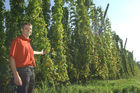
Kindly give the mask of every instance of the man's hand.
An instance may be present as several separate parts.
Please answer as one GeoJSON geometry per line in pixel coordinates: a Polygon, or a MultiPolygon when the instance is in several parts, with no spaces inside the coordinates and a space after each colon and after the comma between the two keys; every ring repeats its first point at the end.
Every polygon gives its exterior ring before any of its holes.
{"type": "Polygon", "coordinates": [[[43,50],[41,52],[43,55],[47,53],[45,52],[47,51],[43,50]]]}
{"type": "Polygon", "coordinates": [[[34,54],[38,55],[42,55],[46,54],[46,51],[44,50],[40,51],[34,51],[34,54]]]}
{"type": "Polygon", "coordinates": [[[11,55],[10,59],[10,63],[11,67],[14,77],[14,83],[17,85],[22,86],[22,81],[17,71],[15,61],[13,57],[11,55]]]}
{"type": "Polygon", "coordinates": [[[19,86],[22,86],[22,81],[19,75],[15,75],[17,76],[14,76],[14,83],[19,86]]]}

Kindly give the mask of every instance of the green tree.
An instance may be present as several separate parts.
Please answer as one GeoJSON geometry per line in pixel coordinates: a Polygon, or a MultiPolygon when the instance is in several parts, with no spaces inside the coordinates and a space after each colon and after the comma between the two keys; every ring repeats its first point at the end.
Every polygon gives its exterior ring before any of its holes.
{"type": "Polygon", "coordinates": [[[105,50],[105,56],[107,61],[108,71],[108,78],[111,79],[116,79],[117,77],[117,71],[118,73],[117,68],[117,63],[118,65],[116,58],[118,56],[113,55],[114,52],[117,52],[115,50],[113,51],[114,46],[113,45],[114,43],[113,42],[111,29],[111,25],[108,18],[105,20],[105,25],[104,30],[105,30],[103,34],[104,34],[103,40],[105,47],[104,46],[105,50]]]}
{"type": "Polygon", "coordinates": [[[69,79],[67,71],[66,57],[65,53],[64,38],[64,30],[62,22],[63,13],[63,9],[64,1],[62,0],[54,0],[54,4],[55,3],[53,7],[52,8],[52,23],[49,35],[51,43],[52,51],[53,49],[55,54],[52,54],[52,56],[54,60],[56,77],[55,80],[55,84],[58,85],[63,84],[61,83],[66,83],[69,79]]]}
{"type": "Polygon", "coordinates": [[[73,28],[72,35],[72,53],[73,51],[72,56],[72,60],[73,58],[71,66],[73,66],[73,70],[72,70],[75,75],[73,75],[73,80],[74,78],[79,82],[83,82],[87,81],[90,74],[89,74],[90,72],[89,65],[91,61],[91,55],[93,52],[93,39],[91,30],[90,26],[90,22],[88,12],[88,8],[84,5],[85,1],[86,0],[79,0],[74,3],[76,7],[72,7],[71,10],[72,8],[71,14],[72,12],[71,21],[71,25],[73,26],[72,30],[73,28]]]}
{"type": "Polygon", "coordinates": [[[53,84],[53,78],[52,74],[54,70],[53,70],[54,68],[52,60],[51,60],[49,52],[50,52],[50,45],[49,41],[47,37],[47,30],[46,26],[47,24],[45,22],[43,14],[42,5],[43,1],[41,0],[28,0],[28,4],[29,3],[25,10],[26,10],[25,13],[26,11],[26,16],[24,18],[25,21],[30,22],[31,22],[33,26],[33,30],[32,34],[30,38],[31,38],[31,44],[34,50],[42,51],[40,50],[43,49],[48,53],[46,55],[38,56],[40,55],[36,56],[35,55],[36,65],[35,71],[36,73],[36,79],[38,83],[42,83],[40,81],[48,82],[49,84],[53,84]]]}
{"type": "Polygon", "coordinates": [[[64,37],[63,40],[64,44],[64,48],[66,52],[65,51],[66,59],[66,63],[68,66],[68,73],[70,77],[69,68],[69,62],[70,64],[72,60],[71,51],[71,46],[72,48],[71,41],[71,31],[69,23],[69,8],[67,7],[63,7],[63,13],[62,22],[64,30],[64,35],[63,33],[64,37]]]}
{"type": "MultiPolygon", "coordinates": [[[[0,37],[1,35],[0,40],[0,47],[1,47],[4,45],[5,39],[4,24],[4,14],[5,12],[4,1],[2,0],[0,2],[0,17],[1,15],[0,22],[0,37]]],[[[0,48],[0,49],[1,49],[2,48],[0,48]]],[[[2,54],[2,53],[1,52],[1,54],[2,54]]]]}
{"type": "Polygon", "coordinates": [[[93,29],[94,39],[94,49],[93,58],[91,64],[91,75],[93,78],[100,79],[107,79],[108,77],[108,72],[107,61],[107,57],[106,53],[107,55],[106,51],[107,52],[105,48],[109,49],[110,48],[105,45],[108,45],[104,42],[105,40],[103,39],[106,39],[104,33],[102,32],[105,32],[105,29],[103,29],[101,34],[99,36],[99,30],[102,25],[102,28],[105,28],[105,26],[101,24],[103,20],[103,12],[101,8],[97,7],[96,9],[95,5],[93,9],[91,8],[90,14],[91,20],[91,24],[92,22],[91,28],[93,29]]]}
{"type": "Polygon", "coordinates": [[[0,3],[0,92],[2,92],[2,93],[7,91],[7,88],[5,87],[7,87],[9,83],[9,77],[10,79],[9,75],[8,71],[9,73],[9,68],[7,67],[9,67],[8,63],[9,63],[7,58],[6,55],[7,57],[6,53],[5,40],[6,36],[5,32],[4,19],[5,9],[4,4],[4,0],[1,0],[0,3]]]}
{"type": "Polygon", "coordinates": [[[24,4],[24,0],[10,0],[10,10],[11,8],[10,13],[6,13],[7,17],[6,17],[8,22],[7,22],[6,26],[7,24],[6,30],[7,28],[6,33],[6,46],[8,49],[8,51],[12,40],[14,39],[12,38],[16,38],[19,34],[20,36],[20,27],[23,22],[24,16],[24,8],[25,8],[24,4]],[[9,17],[11,18],[8,18],[9,17]]]}
{"type": "Polygon", "coordinates": [[[68,74],[71,82],[74,83],[76,81],[78,81],[78,76],[76,68],[74,64],[74,59],[75,61],[74,57],[76,52],[75,49],[75,45],[74,47],[75,43],[75,41],[74,43],[76,36],[76,32],[75,34],[77,27],[78,20],[77,16],[78,16],[77,14],[75,4],[76,6],[76,2],[73,1],[75,0],[69,0],[69,7],[68,5],[69,11],[69,25],[70,29],[67,31],[67,37],[66,42],[67,46],[66,50],[67,48],[66,52],[67,58],[68,70],[68,74]]]}
{"type": "Polygon", "coordinates": [[[46,28],[47,26],[47,30],[49,30],[50,22],[50,16],[51,10],[50,12],[50,7],[51,3],[50,5],[50,0],[42,0],[42,10],[45,22],[47,24],[46,28]]]}
{"type": "Polygon", "coordinates": [[[117,75],[118,78],[121,78],[125,76],[124,68],[123,67],[121,53],[122,43],[122,39],[114,32],[112,32],[112,38],[114,42],[113,46],[113,50],[112,53],[116,55],[117,63],[117,68],[119,72],[117,75]]]}
{"type": "Polygon", "coordinates": [[[128,62],[131,74],[132,75],[134,76],[136,73],[135,74],[136,70],[135,72],[135,66],[136,62],[135,62],[133,57],[133,53],[128,51],[128,62]]]}
{"type": "Polygon", "coordinates": [[[95,36],[94,43],[95,41],[94,50],[94,54],[92,62],[93,60],[92,64],[93,68],[93,70],[92,72],[93,78],[100,79],[107,79],[108,78],[108,74],[107,59],[105,53],[105,47],[104,49],[105,46],[103,41],[101,37],[97,34],[95,36]]]}

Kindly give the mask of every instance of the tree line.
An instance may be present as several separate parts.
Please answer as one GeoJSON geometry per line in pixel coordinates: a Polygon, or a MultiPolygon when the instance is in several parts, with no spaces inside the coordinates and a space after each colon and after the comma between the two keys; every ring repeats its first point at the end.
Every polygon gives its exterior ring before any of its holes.
{"type": "Polygon", "coordinates": [[[10,10],[6,10],[5,6],[4,4],[5,0],[1,0],[0,3],[0,64],[0,89],[4,86],[8,86],[10,81],[11,75],[8,58],[9,50],[11,42],[13,39],[20,35],[20,27],[22,23],[27,22],[32,23],[33,27],[33,31],[31,37],[31,44],[34,50],[39,50],[43,49],[47,51],[47,55],[35,56],[36,64],[35,72],[36,74],[36,80],[38,84],[40,81],[47,82],[50,86],[67,85],[71,83],[84,83],[90,80],[100,79],[104,80],[109,79],[117,79],[130,77],[135,76],[138,68],[135,61],[133,57],[133,52],[126,50],[123,44],[123,40],[111,29],[111,24],[109,18],[104,18],[103,16],[104,12],[101,7],[97,7],[91,0],[53,0],[54,4],[55,5],[51,5],[52,0],[10,0],[10,10]],[[99,35],[99,30],[102,25],[102,31],[99,35]],[[101,24],[104,19],[104,25],[101,24]]]}

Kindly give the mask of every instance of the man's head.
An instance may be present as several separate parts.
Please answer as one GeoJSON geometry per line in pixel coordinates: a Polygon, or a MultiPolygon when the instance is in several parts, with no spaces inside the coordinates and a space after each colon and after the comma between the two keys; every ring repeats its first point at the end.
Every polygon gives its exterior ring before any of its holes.
{"type": "Polygon", "coordinates": [[[32,31],[32,24],[30,23],[24,23],[23,25],[22,23],[21,29],[22,35],[26,36],[24,37],[29,37],[31,35],[32,31]]]}

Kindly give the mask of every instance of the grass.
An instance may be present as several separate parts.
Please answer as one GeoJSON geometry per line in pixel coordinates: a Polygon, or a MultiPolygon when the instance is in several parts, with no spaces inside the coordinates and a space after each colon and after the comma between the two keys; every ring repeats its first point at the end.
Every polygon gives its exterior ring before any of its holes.
{"type": "Polygon", "coordinates": [[[42,85],[38,87],[35,88],[35,93],[140,93],[140,78],[138,77],[134,78],[128,79],[110,80],[96,80],[88,82],[86,85],[83,85],[73,84],[69,86],[65,87],[64,86],[55,88],[55,87],[50,88],[44,83],[42,83],[42,85]]]}

